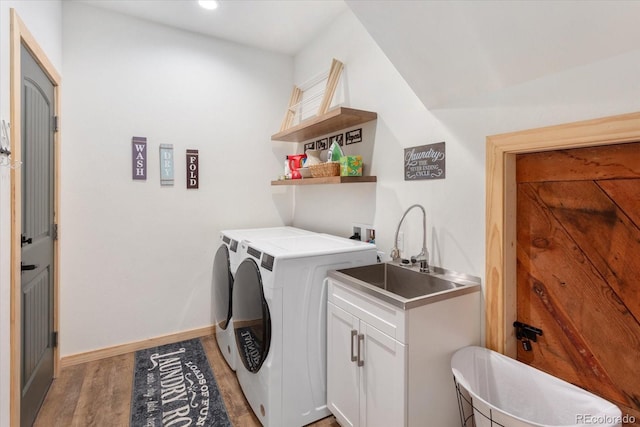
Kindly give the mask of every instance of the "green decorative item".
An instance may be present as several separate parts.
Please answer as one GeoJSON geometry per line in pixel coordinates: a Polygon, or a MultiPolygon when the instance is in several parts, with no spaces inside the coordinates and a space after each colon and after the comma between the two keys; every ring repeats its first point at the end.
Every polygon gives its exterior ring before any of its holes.
{"type": "Polygon", "coordinates": [[[363,169],[362,156],[358,155],[354,156],[342,156],[340,159],[340,176],[362,176],[363,169]]]}
{"type": "Polygon", "coordinates": [[[334,141],[330,147],[329,152],[329,156],[328,160],[332,162],[339,162],[341,158],[344,154],[339,144],[335,141],[334,141]]]}

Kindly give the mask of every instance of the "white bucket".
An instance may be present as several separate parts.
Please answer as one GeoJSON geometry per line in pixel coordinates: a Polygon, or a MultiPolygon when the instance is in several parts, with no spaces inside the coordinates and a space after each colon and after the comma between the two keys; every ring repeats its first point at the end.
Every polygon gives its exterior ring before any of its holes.
{"type": "Polygon", "coordinates": [[[514,427],[534,426],[539,427],[578,427],[583,426],[620,427],[622,423],[621,411],[617,406],[591,393],[532,367],[493,351],[480,347],[466,347],[453,354],[451,364],[460,400],[465,391],[469,393],[473,407],[473,417],[476,427],[493,427],[497,426],[514,427]]]}

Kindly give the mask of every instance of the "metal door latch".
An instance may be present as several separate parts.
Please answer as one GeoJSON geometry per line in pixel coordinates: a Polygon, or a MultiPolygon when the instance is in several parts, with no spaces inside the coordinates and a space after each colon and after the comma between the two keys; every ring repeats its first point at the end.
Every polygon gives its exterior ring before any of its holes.
{"type": "Polygon", "coordinates": [[[34,264],[24,265],[26,264],[21,263],[21,271],[29,271],[34,270],[38,268],[38,265],[34,264]]]}
{"type": "Polygon", "coordinates": [[[540,329],[527,324],[516,321],[512,324],[516,329],[516,338],[522,342],[523,349],[526,351],[531,351],[532,347],[530,341],[537,342],[537,336],[542,336],[544,332],[540,329]]]}
{"type": "Polygon", "coordinates": [[[33,241],[32,238],[28,238],[23,234],[21,234],[21,246],[26,246],[24,245],[32,244],[33,241]]]}

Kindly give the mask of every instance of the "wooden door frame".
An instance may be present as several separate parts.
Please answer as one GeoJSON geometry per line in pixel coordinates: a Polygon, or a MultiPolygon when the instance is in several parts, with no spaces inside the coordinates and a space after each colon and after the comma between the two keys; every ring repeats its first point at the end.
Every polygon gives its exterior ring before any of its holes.
{"type": "MultiPolygon", "coordinates": [[[[10,426],[20,427],[21,373],[21,272],[20,266],[21,258],[22,197],[22,182],[20,169],[11,169],[11,255],[10,292],[10,426]]],[[[21,44],[26,47],[53,83],[54,87],[54,114],[60,116],[60,87],[61,77],[38,43],[13,8],[10,11],[10,129],[12,158],[17,164],[22,161],[21,144],[21,125],[22,121],[21,108],[21,44]]],[[[59,131],[54,134],[54,223],[59,224],[60,189],[59,180],[60,150],[61,135],[59,131]]],[[[59,282],[59,241],[54,239],[53,258],[54,271],[53,308],[53,330],[58,332],[59,282]]],[[[57,346],[53,348],[54,369],[54,378],[59,374],[59,352],[57,346]]]]}
{"type": "Polygon", "coordinates": [[[640,113],[626,114],[498,135],[488,136],[486,140],[486,267],[485,275],[486,347],[512,357],[516,356],[517,342],[512,324],[516,319],[516,154],[634,142],[640,141],[640,113]]]}

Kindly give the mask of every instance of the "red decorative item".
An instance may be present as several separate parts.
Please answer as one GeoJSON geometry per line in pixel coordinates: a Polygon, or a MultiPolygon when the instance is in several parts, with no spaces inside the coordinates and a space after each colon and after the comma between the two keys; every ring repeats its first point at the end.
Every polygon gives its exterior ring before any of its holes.
{"type": "Polygon", "coordinates": [[[292,155],[287,156],[289,161],[289,167],[291,171],[291,179],[301,179],[302,176],[298,169],[302,166],[303,159],[306,159],[306,154],[298,154],[292,155]]]}

